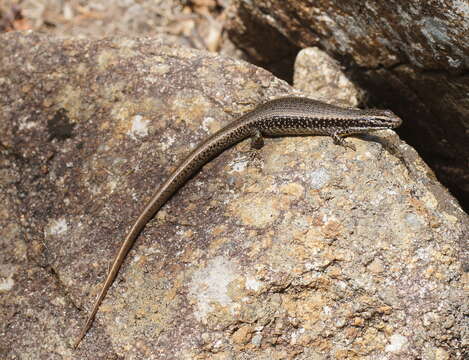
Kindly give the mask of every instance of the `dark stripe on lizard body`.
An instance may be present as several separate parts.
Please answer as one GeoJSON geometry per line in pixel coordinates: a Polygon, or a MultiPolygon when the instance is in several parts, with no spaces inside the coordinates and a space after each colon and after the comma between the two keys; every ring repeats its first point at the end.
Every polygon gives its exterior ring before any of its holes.
{"type": "Polygon", "coordinates": [[[98,309],[108,290],[116,276],[127,254],[139,234],[147,223],[178,189],[203,166],[226,149],[250,136],[253,140],[253,146],[258,148],[263,145],[263,136],[302,135],[327,135],[332,137],[335,143],[354,149],[354,146],[343,139],[344,136],[397,127],[402,123],[401,119],[388,110],[342,108],[307,98],[291,97],[278,98],[261,105],[215,133],[193,150],[188,156],[159,188],[134,223],[124,240],[115,258],[103,285],[83,328],[74,345],[77,347],[91,326],[98,309]]]}

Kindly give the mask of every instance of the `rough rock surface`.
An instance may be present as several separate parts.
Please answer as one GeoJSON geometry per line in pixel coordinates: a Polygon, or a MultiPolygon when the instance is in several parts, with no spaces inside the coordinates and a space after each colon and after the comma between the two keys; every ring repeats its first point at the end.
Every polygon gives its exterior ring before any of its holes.
{"type": "Polygon", "coordinates": [[[467,339],[463,285],[468,283],[462,267],[467,250],[468,219],[416,154],[391,131],[350,139],[357,147],[357,152],[334,145],[328,137],[270,138],[254,160],[246,141],[223,153],[183,187],[145,228],[99,311],[93,327],[76,353],[70,347],[101,285],[108,266],[127,229],[157,187],[186,153],[205,137],[264,100],[292,92],[291,88],[265,71],[246,63],[189,49],[173,48],[149,39],[62,40],[38,35],[17,33],[0,36],[0,48],[5,49],[0,61],[0,243],[1,359],[67,358],[86,359],[132,358],[140,359],[324,359],[329,358],[462,359],[467,339]]]}
{"type": "Polygon", "coordinates": [[[369,92],[371,104],[385,104],[407,120],[400,132],[418,151],[436,172],[439,179],[455,193],[459,199],[469,210],[469,148],[468,144],[469,90],[469,8],[466,1],[396,1],[382,0],[369,2],[328,0],[324,1],[302,0],[285,1],[279,0],[262,0],[256,1],[234,0],[231,13],[230,36],[233,41],[251,55],[252,59],[270,69],[277,69],[280,61],[286,64],[299,48],[318,46],[341,61],[348,70],[348,75],[369,92]]]}
{"type": "Polygon", "coordinates": [[[317,48],[307,48],[300,51],[297,56],[295,61],[293,81],[293,86],[312,98],[340,106],[349,106],[357,107],[362,101],[363,94],[359,90],[346,76],[342,71],[339,64],[326,53],[317,48]]]}

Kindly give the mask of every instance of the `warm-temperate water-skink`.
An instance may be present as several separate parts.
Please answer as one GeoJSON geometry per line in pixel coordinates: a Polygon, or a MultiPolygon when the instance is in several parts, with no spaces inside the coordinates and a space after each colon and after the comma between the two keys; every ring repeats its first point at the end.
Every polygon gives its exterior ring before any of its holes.
{"type": "Polygon", "coordinates": [[[118,272],[129,250],[146,224],[177,190],[203,166],[229,147],[247,138],[252,138],[252,147],[261,148],[263,144],[263,137],[297,135],[324,135],[331,136],[336,144],[354,149],[354,145],[346,141],[342,137],[355,134],[366,133],[377,130],[395,128],[401,125],[402,120],[389,110],[343,108],[310,99],[297,97],[285,97],[266,102],[215,133],[193,150],[160,187],[138,217],[127,234],[116,256],[98,296],[80,334],[73,347],[77,347],[91,326],[98,309],[101,303],[118,272]]]}

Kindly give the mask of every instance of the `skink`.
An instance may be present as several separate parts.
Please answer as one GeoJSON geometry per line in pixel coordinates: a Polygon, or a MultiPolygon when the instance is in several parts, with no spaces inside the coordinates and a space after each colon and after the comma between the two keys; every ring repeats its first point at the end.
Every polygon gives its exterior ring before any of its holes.
{"type": "Polygon", "coordinates": [[[177,190],[203,166],[229,147],[247,138],[252,138],[252,147],[257,148],[263,147],[263,137],[290,135],[324,135],[331,136],[335,143],[355,150],[354,146],[342,138],[349,135],[364,133],[377,130],[395,128],[401,125],[402,120],[389,110],[343,108],[307,98],[295,97],[284,97],[267,102],[241,117],[215,133],[193,150],[161,186],[154,195],[136,220],[127,234],[114,260],[99,294],[73,347],[77,347],[90,328],[100,305],[117,274],[129,250],[146,224],[177,190]]]}

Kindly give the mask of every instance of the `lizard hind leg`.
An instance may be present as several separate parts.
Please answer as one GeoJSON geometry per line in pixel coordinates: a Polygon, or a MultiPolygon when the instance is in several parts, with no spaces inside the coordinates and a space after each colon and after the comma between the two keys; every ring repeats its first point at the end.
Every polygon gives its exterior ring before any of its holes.
{"type": "Polygon", "coordinates": [[[264,145],[264,139],[261,132],[260,131],[256,129],[252,136],[251,137],[250,148],[251,149],[246,152],[250,161],[255,163],[259,163],[261,160],[261,155],[259,151],[264,145]]]}
{"type": "Polygon", "coordinates": [[[255,130],[255,131],[252,137],[251,138],[251,149],[255,149],[257,150],[261,149],[264,145],[264,139],[260,130],[255,130]]]}

